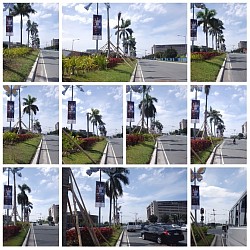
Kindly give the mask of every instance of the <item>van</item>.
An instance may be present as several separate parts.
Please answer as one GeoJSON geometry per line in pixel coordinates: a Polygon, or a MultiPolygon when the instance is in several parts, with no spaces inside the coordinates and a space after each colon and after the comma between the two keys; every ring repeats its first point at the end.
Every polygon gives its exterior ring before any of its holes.
{"type": "Polygon", "coordinates": [[[131,231],[135,232],[136,230],[136,226],[135,222],[128,222],[127,225],[127,230],[128,232],[131,231]]]}

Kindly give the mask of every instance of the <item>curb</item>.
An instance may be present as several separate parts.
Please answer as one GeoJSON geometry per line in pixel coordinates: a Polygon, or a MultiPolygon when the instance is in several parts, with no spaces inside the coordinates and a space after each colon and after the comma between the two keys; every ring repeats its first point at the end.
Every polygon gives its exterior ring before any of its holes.
{"type": "Polygon", "coordinates": [[[27,82],[32,82],[34,81],[37,67],[40,56],[40,52],[39,52],[35,62],[34,63],[31,70],[29,75],[26,81],[27,82]]]}
{"type": "Polygon", "coordinates": [[[217,234],[215,234],[214,238],[210,246],[215,246],[215,245],[217,238],[217,234]]]}
{"type": "Polygon", "coordinates": [[[157,156],[158,143],[157,139],[156,141],[153,153],[150,161],[150,165],[156,164],[157,156]]]}
{"type": "Polygon", "coordinates": [[[219,143],[221,144],[216,145],[213,150],[206,163],[207,164],[213,164],[213,159],[214,161],[215,154],[217,150],[217,148],[223,143],[219,143]]]}
{"type": "Polygon", "coordinates": [[[135,66],[134,70],[130,79],[130,82],[135,82],[135,78],[137,70],[138,62],[138,60],[135,66]]]}
{"type": "Polygon", "coordinates": [[[107,156],[109,143],[108,141],[103,152],[103,155],[101,159],[100,164],[106,164],[107,158],[107,156]]]}
{"type": "Polygon", "coordinates": [[[22,246],[27,246],[27,245],[29,238],[31,230],[31,225],[29,229],[29,230],[23,242],[22,246]]]}
{"type": "Polygon", "coordinates": [[[117,241],[115,246],[118,247],[120,246],[123,238],[124,230],[124,228],[120,235],[117,241]]]}
{"type": "Polygon", "coordinates": [[[39,159],[41,151],[42,146],[43,138],[42,138],[38,147],[35,155],[33,159],[31,164],[38,164],[39,159]]]}
{"type": "Polygon", "coordinates": [[[216,82],[221,82],[224,74],[225,65],[227,60],[227,55],[226,58],[225,58],[221,68],[217,77],[216,82]]]}

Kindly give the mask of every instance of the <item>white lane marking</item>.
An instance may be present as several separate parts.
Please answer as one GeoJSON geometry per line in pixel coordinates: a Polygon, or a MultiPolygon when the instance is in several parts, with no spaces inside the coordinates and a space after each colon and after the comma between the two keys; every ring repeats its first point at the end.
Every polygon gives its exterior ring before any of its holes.
{"type": "Polygon", "coordinates": [[[49,164],[53,164],[51,162],[50,154],[49,156],[49,151],[47,146],[46,139],[44,140],[45,144],[45,149],[48,157],[49,163],[49,164]]]}
{"type": "Polygon", "coordinates": [[[35,247],[36,245],[37,247],[37,243],[35,234],[34,229],[32,224],[33,235],[35,247]]]}
{"type": "Polygon", "coordinates": [[[118,165],[118,162],[113,148],[112,143],[109,144],[109,145],[111,148],[113,156],[114,156],[115,164],[118,165]]]}
{"type": "Polygon", "coordinates": [[[224,141],[221,145],[221,152],[220,150],[221,157],[221,161],[224,166],[224,161],[223,157],[222,148],[224,144],[224,141]]]}
{"type": "Polygon", "coordinates": [[[166,161],[169,166],[170,163],[168,159],[167,155],[164,149],[162,142],[160,140],[160,145],[164,155],[166,161]]]}
{"type": "Polygon", "coordinates": [[[45,75],[46,79],[46,82],[48,82],[48,78],[45,66],[45,64],[42,53],[41,51],[43,65],[45,75]]]}
{"type": "Polygon", "coordinates": [[[130,244],[128,234],[126,235],[127,239],[127,244],[130,248],[130,244]]]}
{"type": "Polygon", "coordinates": [[[142,71],[141,66],[138,61],[138,66],[141,77],[142,78],[142,82],[146,82],[145,81],[142,71]]]}

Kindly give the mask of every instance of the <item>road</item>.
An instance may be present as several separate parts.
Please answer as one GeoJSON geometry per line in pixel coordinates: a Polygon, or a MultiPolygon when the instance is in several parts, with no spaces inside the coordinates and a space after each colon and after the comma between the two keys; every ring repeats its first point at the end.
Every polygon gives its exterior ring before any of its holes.
{"type": "MultiPolygon", "coordinates": [[[[159,245],[158,243],[151,241],[147,240],[143,240],[141,236],[141,234],[139,230],[135,231],[137,232],[129,232],[125,231],[124,234],[126,235],[124,235],[127,240],[127,242],[124,241],[122,246],[132,246],[130,247],[137,246],[143,246],[147,247],[156,246],[166,246],[166,244],[159,245]]],[[[185,232],[183,232],[185,238],[184,241],[180,241],[177,245],[178,246],[187,246],[187,233],[185,232]]]]}
{"type": "Polygon", "coordinates": [[[47,135],[43,136],[43,141],[41,146],[40,157],[39,156],[38,164],[59,164],[59,136],[55,135],[47,135]]]}
{"type": "Polygon", "coordinates": [[[109,145],[107,157],[107,164],[123,164],[123,139],[121,138],[110,138],[109,141],[109,145]]]}
{"type": "Polygon", "coordinates": [[[153,164],[187,164],[187,138],[186,136],[176,135],[166,135],[162,136],[157,139],[158,143],[157,151],[156,155],[156,159],[153,164]]]}
{"type": "Polygon", "coordinates": [[[171,62],[153,60],[149,60],[143,59],[139,61],[139,62],[141,70],[142,76],[145,82],[186,82],[187,80],[187,63],[171,62]]]}
{"type": "Polygon", "coordinates": [[[213,246],[222,246],[226,245],[226,240],[224,231],[222,231],[222,227],[220,226],[221,227],[217,227],[212,229],[208,229],[208,232],[206,233],[216,235],[215,245],[213,246]]]}
{"type": "Polygon", "coordinates": [[[45,225],[40,225],[32,226],[31,229],[32,234],[31,232],[30,238],[31,238],[28,243],[28,246],[59,246],[59,229],[58,225],[52,226],[47,225],[49,224],[43,224],[45,225]]]}
{"type": "Polygon", "coordinates": [[[227,57],[227,61],[225,67],[223,78],[222,82],[246,82],[247,80],[247,54],[237,53],[229,53],[227,57]]]}
{"type": "Polygon", "coordinates": [[[40,50],[40,54],[37,67],[36,73],[35,77],[34,82],[59,82],[59,53],[58,51],[48,50],[40,50]]]}
{"type": "Polygon", "coordinates": [[[237,140],[236,138],[236,144],[233,144],[233,139],[224,139],[224,142],[217,148],[214,159],[213,164],[246,164],[247,162],[247,140],[245,139],[237,140]]]}

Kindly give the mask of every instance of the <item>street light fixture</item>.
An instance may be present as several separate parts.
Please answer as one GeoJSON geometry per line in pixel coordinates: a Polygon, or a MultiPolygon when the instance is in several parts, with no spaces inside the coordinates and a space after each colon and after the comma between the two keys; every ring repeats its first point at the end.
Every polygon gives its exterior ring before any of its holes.
{"type": "Polygon", "coordinates": [[[176,36],[183,37],[185,38],[185,46],[186,44],[186,36],[184,35],[178,35],[176,36]]]}
{"type": "Polygon", "coordinates": [[[74,45],[74,41],[81,40],[79,39],[73,39],[72,42],[72,53],[74,50],[73,49],[74,45]]]}

